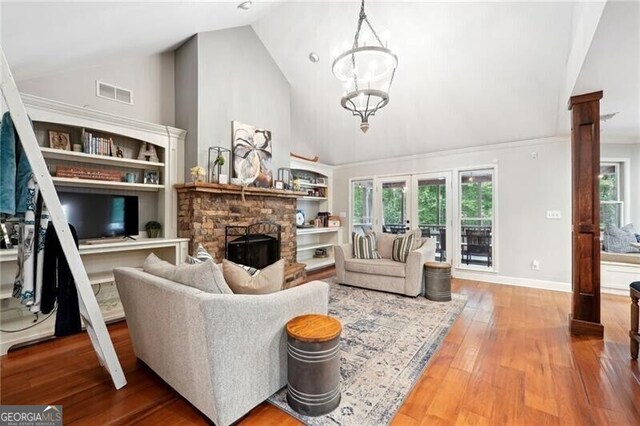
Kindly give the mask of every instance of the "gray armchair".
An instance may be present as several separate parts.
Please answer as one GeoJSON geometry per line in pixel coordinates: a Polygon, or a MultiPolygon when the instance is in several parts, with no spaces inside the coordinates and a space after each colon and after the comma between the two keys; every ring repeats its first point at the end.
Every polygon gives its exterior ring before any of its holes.
{"type": "MultiPolygon", "coordinates": [[[[391,292],[415,297],[423,292],[423,268],[426,261],[435,259],[436,245],[436,239],[428,238],[421,247],[411,252],[408,257],[406,263],[397,262],[385,256],[391,250],[378,249],[384,258],[371,260],[365,259],[354,259],[352,244],[339,245],[335,247],[335,262],[337,281],[340,283],[370,289],[391,292]]],[[[389,243],[379,240],[378,245],[389,243]]]]}

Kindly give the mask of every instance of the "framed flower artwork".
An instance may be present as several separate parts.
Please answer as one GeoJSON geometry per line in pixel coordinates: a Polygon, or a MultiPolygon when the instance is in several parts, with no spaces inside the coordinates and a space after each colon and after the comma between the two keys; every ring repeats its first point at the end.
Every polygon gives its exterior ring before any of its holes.
{"type": "Polygon", "coordinates": [[[273,179],[271,168],[272,152],[272,135],[270,130],[258,129],[254,126],[241,123],[236,121],[232,121],[232,136],[233,176],[242,180],[243,184],[252,184],[258,187],[271,188],[273,179]]]}

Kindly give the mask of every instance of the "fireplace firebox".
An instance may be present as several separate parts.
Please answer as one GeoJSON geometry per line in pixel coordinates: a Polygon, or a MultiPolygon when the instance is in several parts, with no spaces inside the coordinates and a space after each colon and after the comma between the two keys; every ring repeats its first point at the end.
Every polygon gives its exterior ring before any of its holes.
{"type": "Polygon", "coordinates": [[[249,225],[230,225],[225,227],[225,258],[233,262],[260,269],[274,263],[280,259],[281,233],[281,226],[272,222],[259,222],[249,225]]]}

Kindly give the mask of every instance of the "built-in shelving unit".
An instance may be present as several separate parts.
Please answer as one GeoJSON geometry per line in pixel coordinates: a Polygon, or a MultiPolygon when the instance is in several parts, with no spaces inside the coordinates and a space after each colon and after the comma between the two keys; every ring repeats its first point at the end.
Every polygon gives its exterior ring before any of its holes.
{"type": "Polygon", "coordinates": [[[150,184],[107,181],[101,181],[89,179],[58,177],[52,177],[53,182],[57,186],[91,188],[114,189],[120,189],[136,191],[157,191],[164,188],[164,185],[150,184]]]}
{"type": "Polygon", "coordinates": [[[323,242],[321,243],[311,243],[298,245],[297,250],[299,252],[318,249],[319,248],[325,248],[330,247],[334,244],[331,242],[323,242]]]}
{"type": "MultiPolygon", "coordinates": [[[[148,123],[29,95],[22,94],[22,98],[34,126],[35,134],[57,190],[87,193],[100,192],[114,194],[137,195],[139,202],[139,229],[144,229],[144,223],[154,219],[162,224],[164,238],[146,238],[146,233],[142,230],[135,240],[106,240],[97,244],[80,244],[79,251],[105,320],[110,321],[122,319],[124,315],[113,279],[113,268],[122,266],[139,267],[151,252],[168,261],[178,263],[187,257],[188,239],[177,239],[177,195],[173,186],[183,182],[184,159],[183,146],[186,132],[172,127],[148,123]],[[51,131],[68,133],[71,145],[83,145],[83,136],[87,131],[106,140],[112,141],[120,149],[122,157],[51,148],[49,144],[49,135],[51,131]],[[121,181],[113,181],[55,176],[58,166],[110,172],[121,176],[121,181]],[[158,161],[148,161],[136,159],[143,143],[154,145],[158,161]],[[157,183],[144,183],[146,172],[156,172],[157,183]],[[129,182],[127,176],[134,178],[129,182]]],[[[0,354],[6,354],[10,347],[54,336],[55,318],[40,314],[37,318],[11,294],[17,269],[17,249],[0,250],[0,329],[15,331],[10,333],[0,332],[0,354]]]]}
{"type": "Polygon", "coordinates": [[[300,182],[300,187],[305,188],[327,188],[329,187],[325,184],[320,184],[304,182],[300,182]]]}
{"type": "Polygon", "coordinates": [[[297,231],[297,235],[323,234],[340,232],[343,229],[340,227],[322,227],[318,228],[298,228],[297,231]]]}
{"type": "MultiPolygon", "coordinates": [[[[316,218],[320,212],[331,212],[331,190],[333,171],[331,167],[321,164],[291,158],[291,164],[292,174],[297,180],[302,191],[308,194],[298,198],[297,209],[303,211],[307,223],[316,218]]],[[[297,261],[306,264],[306,270],[310,271],[331,266],[335,263],[333,247],[341,241],[342,227],[310,227],[310,228],[297,228],[297,261]],[[326,250],[327,257],[316,257],[316,251],[326,250]]]]}
{"type": "Polygon", "coordinates": [[[329,199],[326,197],[307,196],[306,196],[304,196],[300,198],[304,200],[315,201],[325,201],[329,199]]]}
{"type": "Polygon", "coordinates": [[[308,271],[311,271],[328,267],[332,266],[336,263],[332,254],[330,257],[324,258],[308,258],[303,261],[301,261],[307,265],[305,269],[308,271]]]}
{"type": "Polygon", "coordinates": [[[42,154],[45,159],[65,160],[83,163],[94,164],[98,163],[139,169],[164,168],[165,164],[161,162],[152,162],[134,159],[107,156],[91,154],[81,152],[69,151],[45,147],[41,147],[42,154]]]}

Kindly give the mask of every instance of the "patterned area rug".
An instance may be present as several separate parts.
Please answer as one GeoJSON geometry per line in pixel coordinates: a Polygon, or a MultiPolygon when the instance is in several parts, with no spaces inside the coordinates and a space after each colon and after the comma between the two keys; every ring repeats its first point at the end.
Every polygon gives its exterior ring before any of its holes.
{"type": "Polygon", "coordinates": [[[338,285],[331,279],[329,314],[340,319],[343,327],[341,338],[341,387],[342,395],[339,407],[326,416],[314,417],[302,416],[291,409],[286,400],[286,387],[272,396],[267,400],[308,425],[347,425],[360,426],[388,424],[399,408],[467,302],[465,296],[454,294],[452,302],[432,302],[423,297],[414,298],[338,285]]]}

